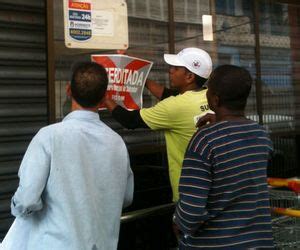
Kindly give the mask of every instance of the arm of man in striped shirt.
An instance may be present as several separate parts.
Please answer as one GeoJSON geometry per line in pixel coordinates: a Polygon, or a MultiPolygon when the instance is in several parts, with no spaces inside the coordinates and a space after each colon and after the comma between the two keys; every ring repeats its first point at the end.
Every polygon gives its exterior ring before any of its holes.
{"type": "Polygon", "coordinates": [[[180,179],[179,190],[180,197],[177,205],[175,213],[174,222],[178,225],[180,230],[185,234],[191,235],[209,218],[208,213],[206,207],[208,194],[211,186],[211,167],[207,160],[205,156],[194,150],[193,151],[193,146],[192,144],[188,147],[183,164],[182,171],[180,179]]]}

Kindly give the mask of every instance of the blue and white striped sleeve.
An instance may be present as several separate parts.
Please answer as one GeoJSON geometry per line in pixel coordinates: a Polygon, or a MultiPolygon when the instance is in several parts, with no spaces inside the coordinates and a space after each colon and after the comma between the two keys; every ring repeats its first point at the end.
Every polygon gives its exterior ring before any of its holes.
{"type": "Polygon", "coordinates": [[[174,220],[184,234],[191,234],[195,231],[209,218],[208,213],[206,208],[208,195],[211,185],[211,167],[207,159],[207,149],[205,149],[205,145],[199,145],[196,150],[191,142],[186,152],[181,174],[179,185],[179,200],[176,207],[175,216],[174,220]]]}

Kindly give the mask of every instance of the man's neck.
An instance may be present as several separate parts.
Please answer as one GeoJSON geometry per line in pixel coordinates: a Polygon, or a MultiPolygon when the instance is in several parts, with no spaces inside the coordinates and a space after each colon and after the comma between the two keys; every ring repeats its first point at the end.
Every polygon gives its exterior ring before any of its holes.
{"type": "Polygon", "coordinates": [[[246,118],[243,110],[230,110],[221,107],[217,112],[216,110],[216,120],[217,122],[222,121],[232,121],[245,120],[246,118]]]}
{"type": "Polygon", "coordinates": [[[192,83],[194,84],[191,84],[184,86],[183,87],[179,89],[179,93],[182,94],[186,92],[187,91],[196,90],[200,89],[199,87],[196,83],[192,83]]]}
{"type": "Polygon", "coordinates": [[[72,100],[72,104],[71,109],[73,111],[79,110],[83,110],[95,112],[98,112],[98,106],[89,108],[83,107],[76,102],[77,101],[72,100]]]}

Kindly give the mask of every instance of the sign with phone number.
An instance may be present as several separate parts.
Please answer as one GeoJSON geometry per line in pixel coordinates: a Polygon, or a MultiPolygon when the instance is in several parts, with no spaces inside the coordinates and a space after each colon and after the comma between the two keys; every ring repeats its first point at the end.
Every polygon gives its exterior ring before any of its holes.
{"type": "Polygon", "coordinates": [[[74,2],[73,0],[69,0],[69,6],[68,4],[69,10],[69,15],[68,19],[69,25],[69,34],[74,40],[79,41],[84,41],[89,40],[92,36],[92,28],[91,7],[91,3],[85,2],[74,2]]]}

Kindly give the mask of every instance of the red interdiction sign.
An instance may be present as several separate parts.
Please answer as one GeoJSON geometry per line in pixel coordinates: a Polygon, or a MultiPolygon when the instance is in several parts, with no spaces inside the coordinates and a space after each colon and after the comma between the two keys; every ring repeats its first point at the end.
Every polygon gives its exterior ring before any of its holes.
{"type": "Polygon", "coordinates": [[[109,80],[107,91],[107,96],[112,99],[117,103],[127,109],[131,110],[138,109],[142,108],[142,96],[145,83],[150,70],[152,66],[152,62],[145,60],[137,58],[124,55],[92,55],[92,61],[96,62],[106,68],[109,80]]]}

